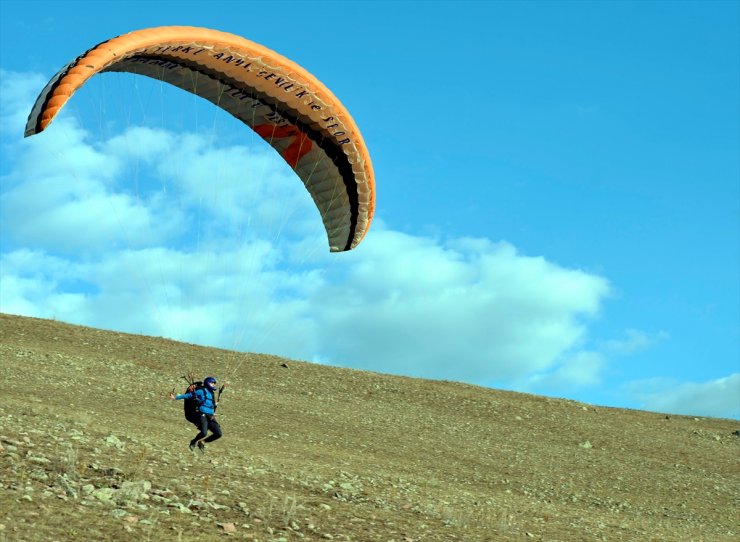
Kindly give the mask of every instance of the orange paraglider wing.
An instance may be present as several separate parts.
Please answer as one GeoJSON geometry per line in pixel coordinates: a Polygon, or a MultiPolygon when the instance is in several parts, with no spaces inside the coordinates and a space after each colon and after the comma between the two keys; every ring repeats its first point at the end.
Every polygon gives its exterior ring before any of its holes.
{"type": "Polygon", "coordinates": [[[45,129],[75,91],[94,75],[101,72],[131,72],[164,81],[208,100],[245,123],[276,149],[302,180],[319,210],[326,230],[331,251],[350,250],[358,245],[369,229],[375,209],[375,182],[369,154],[357,126],[347,110],[325,86],[307,71],[288,59],[258,44],[229,33],[194,27],[161,27],[136,31],[109,40],[94,47],[63,68],[43,89],[29,115],[25,136],[37,134],[45,129]]]}

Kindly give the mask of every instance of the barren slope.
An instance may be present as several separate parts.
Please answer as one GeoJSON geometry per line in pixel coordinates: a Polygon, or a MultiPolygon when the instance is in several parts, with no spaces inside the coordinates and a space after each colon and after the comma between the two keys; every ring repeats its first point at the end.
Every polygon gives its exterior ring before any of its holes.
{"type": "Polygon", "coordinates": [[[0,410],[0,540],[202,540],[204,536],[267,541],[320,540],[384,541],[575,540],[736,540],[740,532],[739,422],[730,420],[685,417],[599,407],[448,382],[404,378],[255,355],[208,349],[161,339],[109,332],[41,320],[0,315],[0,368],[4,381],[0,410]],[[206,456],[190,454],[186,444],[195,431],[182,419],[182,403],[173,404],[164,397],[174,387],[182,388],[181,367],[190,367],[200,375],[233,372],[231,388],[224,394],[219,416],[226,438],[209,446],[206,456]]]}

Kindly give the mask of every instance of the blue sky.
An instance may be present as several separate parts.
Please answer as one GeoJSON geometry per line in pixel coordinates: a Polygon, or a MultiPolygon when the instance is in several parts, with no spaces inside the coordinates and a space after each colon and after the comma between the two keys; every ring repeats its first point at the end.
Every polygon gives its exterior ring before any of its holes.
{"type": "Polygon", "coordinates": [[[565,397],[595,404],[740,419],[740,9],[738,2],[429,2],[249,2],[126,2],[0,1],[0,92],[2,203],[0,227],[0,311],[250,351],[266,352],[336,365],[565,397]],[[204,26],[242,35],[293,59],[322,80],[352,113],[372,154],[378,193],[376,220],[361,247],[347,254],[329,254],[319,220],[307,194],[280,158],[240,123],[184,93],[135,76],[103,73],[76,94],[47,132],[23,141],[23,125],[37,93],[59,68],[95,44],[128,31],[162,25],[204,26]]]}

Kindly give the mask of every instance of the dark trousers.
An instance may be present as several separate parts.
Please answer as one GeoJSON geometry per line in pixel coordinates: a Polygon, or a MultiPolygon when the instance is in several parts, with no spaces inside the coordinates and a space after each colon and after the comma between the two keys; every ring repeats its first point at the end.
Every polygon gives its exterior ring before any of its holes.
{"type": "Polygon", "coordinates": [[[199,419],[193,424],[199,429],[199,433],[191,440],[191,445],[193,445],[202,439],[206,439],[202,442],[212,442],[222,437],[222,431],[214,416],[201,413],[199,419]],[[209,430],[213,433],[206,438],[205,438],[209,430]]]}

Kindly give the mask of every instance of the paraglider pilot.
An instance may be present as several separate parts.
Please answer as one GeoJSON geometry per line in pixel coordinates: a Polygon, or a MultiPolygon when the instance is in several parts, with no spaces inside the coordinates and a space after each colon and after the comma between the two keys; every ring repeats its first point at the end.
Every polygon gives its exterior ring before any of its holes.
{"type": "MultiPolygon", "coordinates": [[[[205,443],[212,442],[222,437],[222,431],[215,417],[215,413],[218,403],[215,395],[218,388],[216,378],[210,376],[205,378],[202,385],[198,383],[190,386],[186,392],[176,396],[172,391],[168,397],[172,400],[186,400],[186,418],[198,428],[200,432],[189,442],[189,447],[192,452],[196,446],[205,454],[205,443]],[[193,412],[189,414],[187,401],[194,405],[193,412]],[[207,436],[210,429],[211,435],[207,436]]],[[[224,383],[219,392],[227,387],[229,383],[224,383]]]]}

